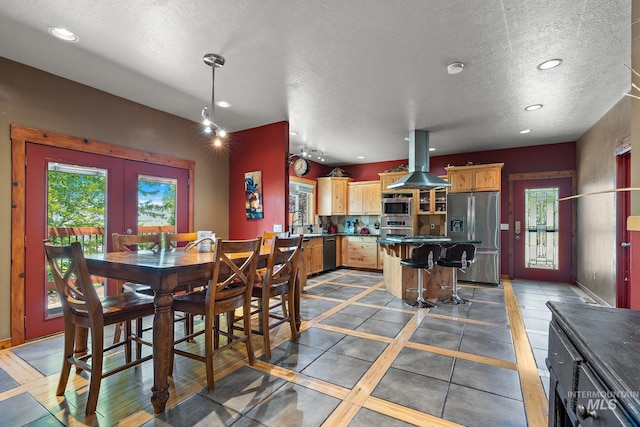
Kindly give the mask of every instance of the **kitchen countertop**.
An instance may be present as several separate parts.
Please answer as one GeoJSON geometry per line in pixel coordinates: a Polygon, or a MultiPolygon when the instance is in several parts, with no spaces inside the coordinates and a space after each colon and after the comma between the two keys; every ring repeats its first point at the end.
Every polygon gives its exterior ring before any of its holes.
{"type": "Polygon", "coordinates": [[[450,238],[444,239],[434,239],[429,238],[419,241],[403,242],[403,241],[384,239],[377,239],[376,243],[392,246],[412,245],[415,246],[425,243],[434,243],[446,245],[451,245],[467,243],[472,244],[477,244],[481,243],[480,241],[470,240],[451,240],[450,238]]]}

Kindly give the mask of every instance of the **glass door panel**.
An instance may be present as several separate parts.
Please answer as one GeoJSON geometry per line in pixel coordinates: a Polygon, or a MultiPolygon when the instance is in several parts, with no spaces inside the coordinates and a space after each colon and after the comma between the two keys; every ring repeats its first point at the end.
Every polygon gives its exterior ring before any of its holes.
{"type": "Polygon", "coordinates": [[[142,234],[160,232],[167,232],[171,233],[176,232],[177,179],[143,175],[139,175],[138,180],[138,232],[142,234]]]}
{"type": "MultiPolygon", "coordinates": [[[[106,222],[106,196],[107,170],[98,168],[84,167],[56,162],[48,162],[47,173],[47,225],[48,233],[47,237],[52,244],[61,245],[67,245],[73,242],[80,242],[85,254],[100,253],[104,252],[104,242],[106,222]]],[[[62,315],[59,297],[50,269],[47,264],[45,285],[47,290],[43,293],[47,296],[45,319],[62,315]]],[[[99,295],[104,295],[104,278],[92,277],[94,285],[99,295]]]]}
{"type": "Polygon", "coordinates": [[[558,270],[558,238],[559,234],[558,209],[559,188],[525,189],[525,257],[524,262],[526,268],[540,268],[558,270]]]}

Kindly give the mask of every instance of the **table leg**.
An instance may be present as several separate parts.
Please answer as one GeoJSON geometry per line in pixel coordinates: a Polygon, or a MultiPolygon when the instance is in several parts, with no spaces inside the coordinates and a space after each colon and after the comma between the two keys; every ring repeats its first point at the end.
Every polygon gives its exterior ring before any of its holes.
{"type": "Polygon", "coordinates": [[[174,289],[177,284],[177,277],[174,275],[163,279],[167,283],[163,283],[160,290],[156,291],[154,300],[155,308],[155,313],[153,325],[153,352],[154,374],[154,383],[151,400],[156,414],[164,411],[169,396],[168,383],[169,364],[174,340],[173,331],[173,320],[171,314],[171,306],[173,299],[171,292],[164,289],[174,289]]]}

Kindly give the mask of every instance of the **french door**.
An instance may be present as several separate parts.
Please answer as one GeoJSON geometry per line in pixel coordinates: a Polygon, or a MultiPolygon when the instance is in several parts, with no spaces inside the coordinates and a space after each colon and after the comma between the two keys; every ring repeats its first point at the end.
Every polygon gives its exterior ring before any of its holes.
{"type": "MultiPolygon", "coordinates": [[[[25,310],[25,339],[32,339],[61,331],[63,326],[59,300],[46,263],[42,241],[49,238],[53,243],[66,244],[73,241],[80,241],[86,254],[112,250],[111,234],[115,232],[131,234],[158,231],[188,231],[188,211],[189,205],[188,170],[37,144],[26,143],[26,205],[25,310]]],[[[115,283],[106,284],[102,278],[92,278],[98,292],[110,294],[116,292],[115,283]]]]}
{"type": "Polygon", "coordinates": [[[552,179],[519,180],[514,182],[514,222],[513,226],[514,246],[514,278],[522,279],[571,283],[572,279],[572,201],[558,201],[559,198],[570,196],[572,188],[571,178],[556,178],[552,179]]]}

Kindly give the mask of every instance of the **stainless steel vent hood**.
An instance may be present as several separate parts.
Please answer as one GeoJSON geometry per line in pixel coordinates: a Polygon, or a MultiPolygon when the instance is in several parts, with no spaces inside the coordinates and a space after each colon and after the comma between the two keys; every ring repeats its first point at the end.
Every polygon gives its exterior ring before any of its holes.
{"type": "Polygon", "coordinates": [[[409,140],[409,173],[386,188],[391,189],[429,189],[439,187],[450,187],[452,184],[429,172],[429,135],[428,131],[420,130],[414,130],[410,133],[409,140]]]}

